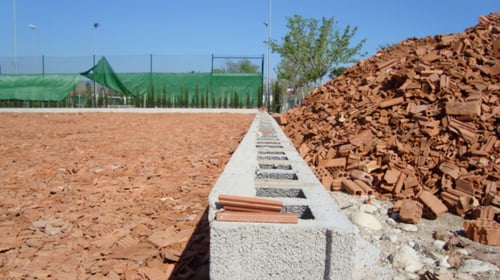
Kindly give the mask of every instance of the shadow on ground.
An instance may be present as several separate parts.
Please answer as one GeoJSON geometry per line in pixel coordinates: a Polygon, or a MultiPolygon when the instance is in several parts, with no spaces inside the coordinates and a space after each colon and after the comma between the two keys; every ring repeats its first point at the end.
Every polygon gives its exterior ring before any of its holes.
{"type": "Polygon", "coordinates": [[[203,213],[187,245],[175,267],[173,272],[169,279],[170,280],[195,279],[196,280],[209,279],[209,261],[210,255],[209,251],[210,241],[210,231],[208,219],[208,206],[203,213]]]}

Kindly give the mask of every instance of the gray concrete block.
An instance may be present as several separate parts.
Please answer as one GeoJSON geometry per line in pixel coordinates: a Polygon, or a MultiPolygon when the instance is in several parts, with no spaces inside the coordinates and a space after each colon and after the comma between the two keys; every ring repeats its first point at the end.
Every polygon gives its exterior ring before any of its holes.
{"type": "Polygon", "coordinates": [[[210,279],[350,279],[352,275],[354,250],[357,238],[357,231],[350,221],[346,218],[287,138],[272,117],[265,113],[258,113],[250,128],[215,184],[209,196],[210,248],[210,279]],[[299,222],[294,224],[225,222],[215,220],[216,211],[223,211],[217,202],[219,194],[223,194],[264,197],[283,201],[283,212],[293,212],[299,214],[299,222]],[[264,129],[273,133],[264,135],[264,129]]]}

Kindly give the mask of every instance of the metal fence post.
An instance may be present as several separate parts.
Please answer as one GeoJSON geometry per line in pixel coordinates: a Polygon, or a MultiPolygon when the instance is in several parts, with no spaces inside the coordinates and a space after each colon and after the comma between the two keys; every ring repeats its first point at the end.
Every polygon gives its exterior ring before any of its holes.
{"type": "MultiPolygon", "coordinates": [[[[154,89],[153,84],[153,54],[150,54],[150,87],[150,93],[152,98],[155,99],[154,89]]],[[[154,104],[156,100],[153,100],[153,102],[154,104]]],[[[151,105],[153,105],[152,103],[151,105]]]]}
{"type": "Polygon", "coordinates": [[[46,56],[42,55],[42,76],[46,75],[45,74],[45,57],[46,56]]]}
{"type": "MultiPolygon", "coordinates": [[[[261,99],[261,102],[263,105],[265,103],[265,98],[262,93],[265,95],[266,90],[265,87],[264,78],[265,60],[265,56],[266,55],[262,54],[261,67],[261,71],[262,77],[261,81],[262,91],[261,96],[258,97],[261,99]],[[262,102],[263,101],[264,99],[264,102],[262,102]]],[[[258,105],[258,100],[257,103],[258,105]]]]}
{"type": "MultiPolygon", "coordinates": [[[[98,106],[97,102],[98,104],[98,99],[96,91],[96,85],[95,78],[94,76],[93,83],[93,93],[95,101],[93,102],[95,102],[94,107],[97,107],[98,106]]],[[[93,58],[93,67],[95,67],[95,61],[96,55],[95,57],[95,53],[94,51],[93,58]]]]}
{"type": "Polygon", "coordinates": [[[213,70],[214,62],[214,54],[212,54],[211,59],[211,73],[213,73],[213,72],[214,68],[213,70]]]}

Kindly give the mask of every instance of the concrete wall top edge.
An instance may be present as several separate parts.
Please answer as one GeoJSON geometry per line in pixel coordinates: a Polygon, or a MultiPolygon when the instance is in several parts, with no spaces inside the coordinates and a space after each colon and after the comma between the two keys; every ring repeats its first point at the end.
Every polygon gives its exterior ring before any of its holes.
{"type": "MultiPolygon", "coordinates": [[[[330,198],[314,174],[303,160],[275,121],[269,114],[260,112],[256,115],[248,131],[215,184],[209,196],[209,222],[215,222],[215,213],[222,210],[217,209],[218,195],[223,194],[249,196],[256,197],[256,188],[266,187],[271,188],[276,187],[286,189],[288,184],[291,188],[301,189],[305,195],[305,198],[268,197],[272,199],[279,200],[286,206],[301,206],[308,207],[315,219],[299,219],[298,225],[285,225],[298,227],[305,226],[315,226],[347,231],[353,231],[355,228],[345,216],[341,214],[336,202],[330,198]],[[275,138],[287,149],[263,148],[257,148],[258,142],[276,142],[276,140],[259,141],[263,137],[262,130],[272,130],[271,138],[275,138]],[[295,173],[299,180],[273,180],[256,178],[258,173],[273,172],[277,174],[295,173]],[[290,164],[292,168],[285,170],[259,169],[259,162],[277,162],[290,164]],[[257,154],[282,156],[283,151],[288,160],[275,161],[266,159],[257,161],[257,154]]],[[[241,226],[246,223],[230,222],[231,226],[241,226]]],[[[264,223],[257,226],[269,226],[264,223]]],[[[280,228],[284,225],[276,225],[280,228]]]]}
{"type": "Polygon", "coordinates": [[[246,196],[255,196],[254,178],[257,166],[258,166],[256,158],[256,149],[255,145],[257,137],[259,123],[261,118],[258,113],[254,118],[247,133],[243,138],[238,147],[233,154],[222,173],[217,180],[212,189],[209,195],[209,212],[208,217],[210,222],[215,219],[215,213],[218,211],[217,206],[218,196],[221,194],[226,194],[246,196]]]}

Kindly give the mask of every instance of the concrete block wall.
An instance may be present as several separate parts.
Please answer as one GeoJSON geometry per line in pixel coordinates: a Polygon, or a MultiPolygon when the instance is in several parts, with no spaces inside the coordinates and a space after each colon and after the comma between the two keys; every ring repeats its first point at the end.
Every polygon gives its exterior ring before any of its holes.
{"type": "Polygon", "coordinates": [[[352,275],[354,252],[357,238],[355,226],[342,214],[334,201],[303,160],[275,121],[268,113],[258,112],[250,128],[215,184],[209,196],[210,248],[210,279],[350,279],[352,275]],[[223,211],[218,201],[219,194],[237,195],[268,198],[283,201],[283,212],[293,212],[299,214],[299,222],[295,224],[237,222],[224,222],[215,220],[216,211],[223,211]]]}

